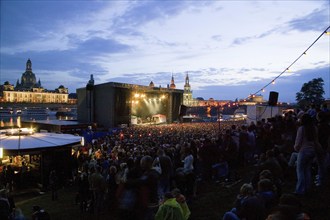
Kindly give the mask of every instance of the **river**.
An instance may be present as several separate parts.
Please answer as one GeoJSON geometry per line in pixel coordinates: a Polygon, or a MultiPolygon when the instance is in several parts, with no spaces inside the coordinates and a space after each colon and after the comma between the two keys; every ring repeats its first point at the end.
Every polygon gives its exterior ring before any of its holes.
{"type": "Polygon", "coordinates": [[[44,116],[26,116],[8,117],[1,117],[0,120],[0,126],[1,130],[3,128],[17,127],[21,127],[21,122],[26,121],[48,120],[76,120],[76,117],[72,116],[58,116],[58,117],[54,115],[46,115],[44,116]]]}

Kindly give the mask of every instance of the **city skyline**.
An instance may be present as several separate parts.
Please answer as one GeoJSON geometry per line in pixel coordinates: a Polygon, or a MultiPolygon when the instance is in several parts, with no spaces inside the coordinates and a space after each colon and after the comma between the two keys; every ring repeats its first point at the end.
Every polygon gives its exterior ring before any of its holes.
{"type": "Polygon", "coordinates": [[[7,80],[14,85],[24,71],[26,61],[31,58],[33,71],[46,89],[56,89],[60,84],[68,88],[70,93],[74,93],[77,88],[85,87],[92,73],[96,84],[115,82],[148,85],[152,80],[156,86],[167,87],[173,75],[177,89],[183,89],[186,74],[189,74],[193,97],[213,98],[217,100],[232,100],[244,98],[258,91],[281,74],[274,85],[270,83],[261,94],[267,101],[270,90],[278,92],[280,102],[295,102],[295,94],[300,91],[303,84],[315,78],[323,78],[324,82],[325,98],[330,98],[330,35],[321,36],[316,43],[309,48],[307,55],[302,57],[290,67],[290,71],[282,72],[306,50],[329,25],[330,15],[329,1],[323,1],[98,1],[65,1],[61,2],[47,1],[1,1],[1,85],[7,80]]]}

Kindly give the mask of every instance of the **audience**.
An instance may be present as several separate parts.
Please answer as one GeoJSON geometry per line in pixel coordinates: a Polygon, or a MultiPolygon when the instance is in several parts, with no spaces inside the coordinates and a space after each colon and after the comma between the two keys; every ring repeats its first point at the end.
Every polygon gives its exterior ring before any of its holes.
{"type": "Polygon", "coordinates": [[[297,179],[296,193],[303,195],[312,187],[311,166],[318,166],[320,182],[326,177],[326,171],[329,166],[326,157],[321,161],[315,163],[315,151],[310,148],[314,142],[306,132],[310,132],[315,141],[317,133],[323,149],[328,149],[326,141],[329,137],[328,124],[323,113],[317,115],[319,132],[314,132],[315,126],[308,124],[308,114],[301,114],[301,122],[293,112],[283,117],[279,116],[248,125],[243,122],[228,122],[222,123],[220,128],[218,123],[194,123],[172,124],[164,126],[135,126],[121,129],[103,137],[96,139],[82,147],[74,155],[78,167],[76,180],[78,187],[77,200],[83,213],[89,210],[98,216],[108,206],[119,219],[169,219],[165,216],[174,215],[179,219],[187,220],[192,215],[188,205],[198,194],[197,182],[224,181],[235,182],[239,178],[237,171],[251,166],[255,172],[248,183],[243,183],[233,209],[223,215],[223,220],[240,219],[300,219],[301,215],[308,216],[299,205],[292,205],[293,195],[282,194],[282,187],[290,173],[287,172],[288,168],[297,169],[297,179]],[[303,163],[304,158],[308,156],[308,163],[303,163]]]}

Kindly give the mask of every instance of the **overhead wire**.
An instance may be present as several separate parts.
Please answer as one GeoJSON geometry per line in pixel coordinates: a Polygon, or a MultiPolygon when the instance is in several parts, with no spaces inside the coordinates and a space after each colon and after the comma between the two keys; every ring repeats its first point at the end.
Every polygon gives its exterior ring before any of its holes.
{"type": "Polygon", "coordinates": [[[254,93],[250,94],[249,97],[255,95],[260,92],[265,90],[270,84],[274,84],[277,79],[282,76],[285,72],[289,71],[292,66],[303,56],[307,54],[307,52],[321,37],[325,34],[329,34],[330,32],[329,33],[330,26],[328,26],[314,41],[305,51],[301,54],[286,68],[278,75],[271,81],[260,89],[254,93]]]}

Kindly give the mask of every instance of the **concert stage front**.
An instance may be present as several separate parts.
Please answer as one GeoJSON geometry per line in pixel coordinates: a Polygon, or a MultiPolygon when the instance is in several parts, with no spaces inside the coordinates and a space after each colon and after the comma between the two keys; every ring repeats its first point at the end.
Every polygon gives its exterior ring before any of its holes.
{"type": "Polygon", "coordinates": [[[183,98],[183,90],[145,86],[130,84],[111,82],[78,89],[77,90],[78,100],[77,109],[77,120],[82,123],[96,123],[98,127],[111,128],[124,125],[128,126],[135,125],[152,124],[171,123],[175,121],[179,121],[179,113],[183,98]]]}

